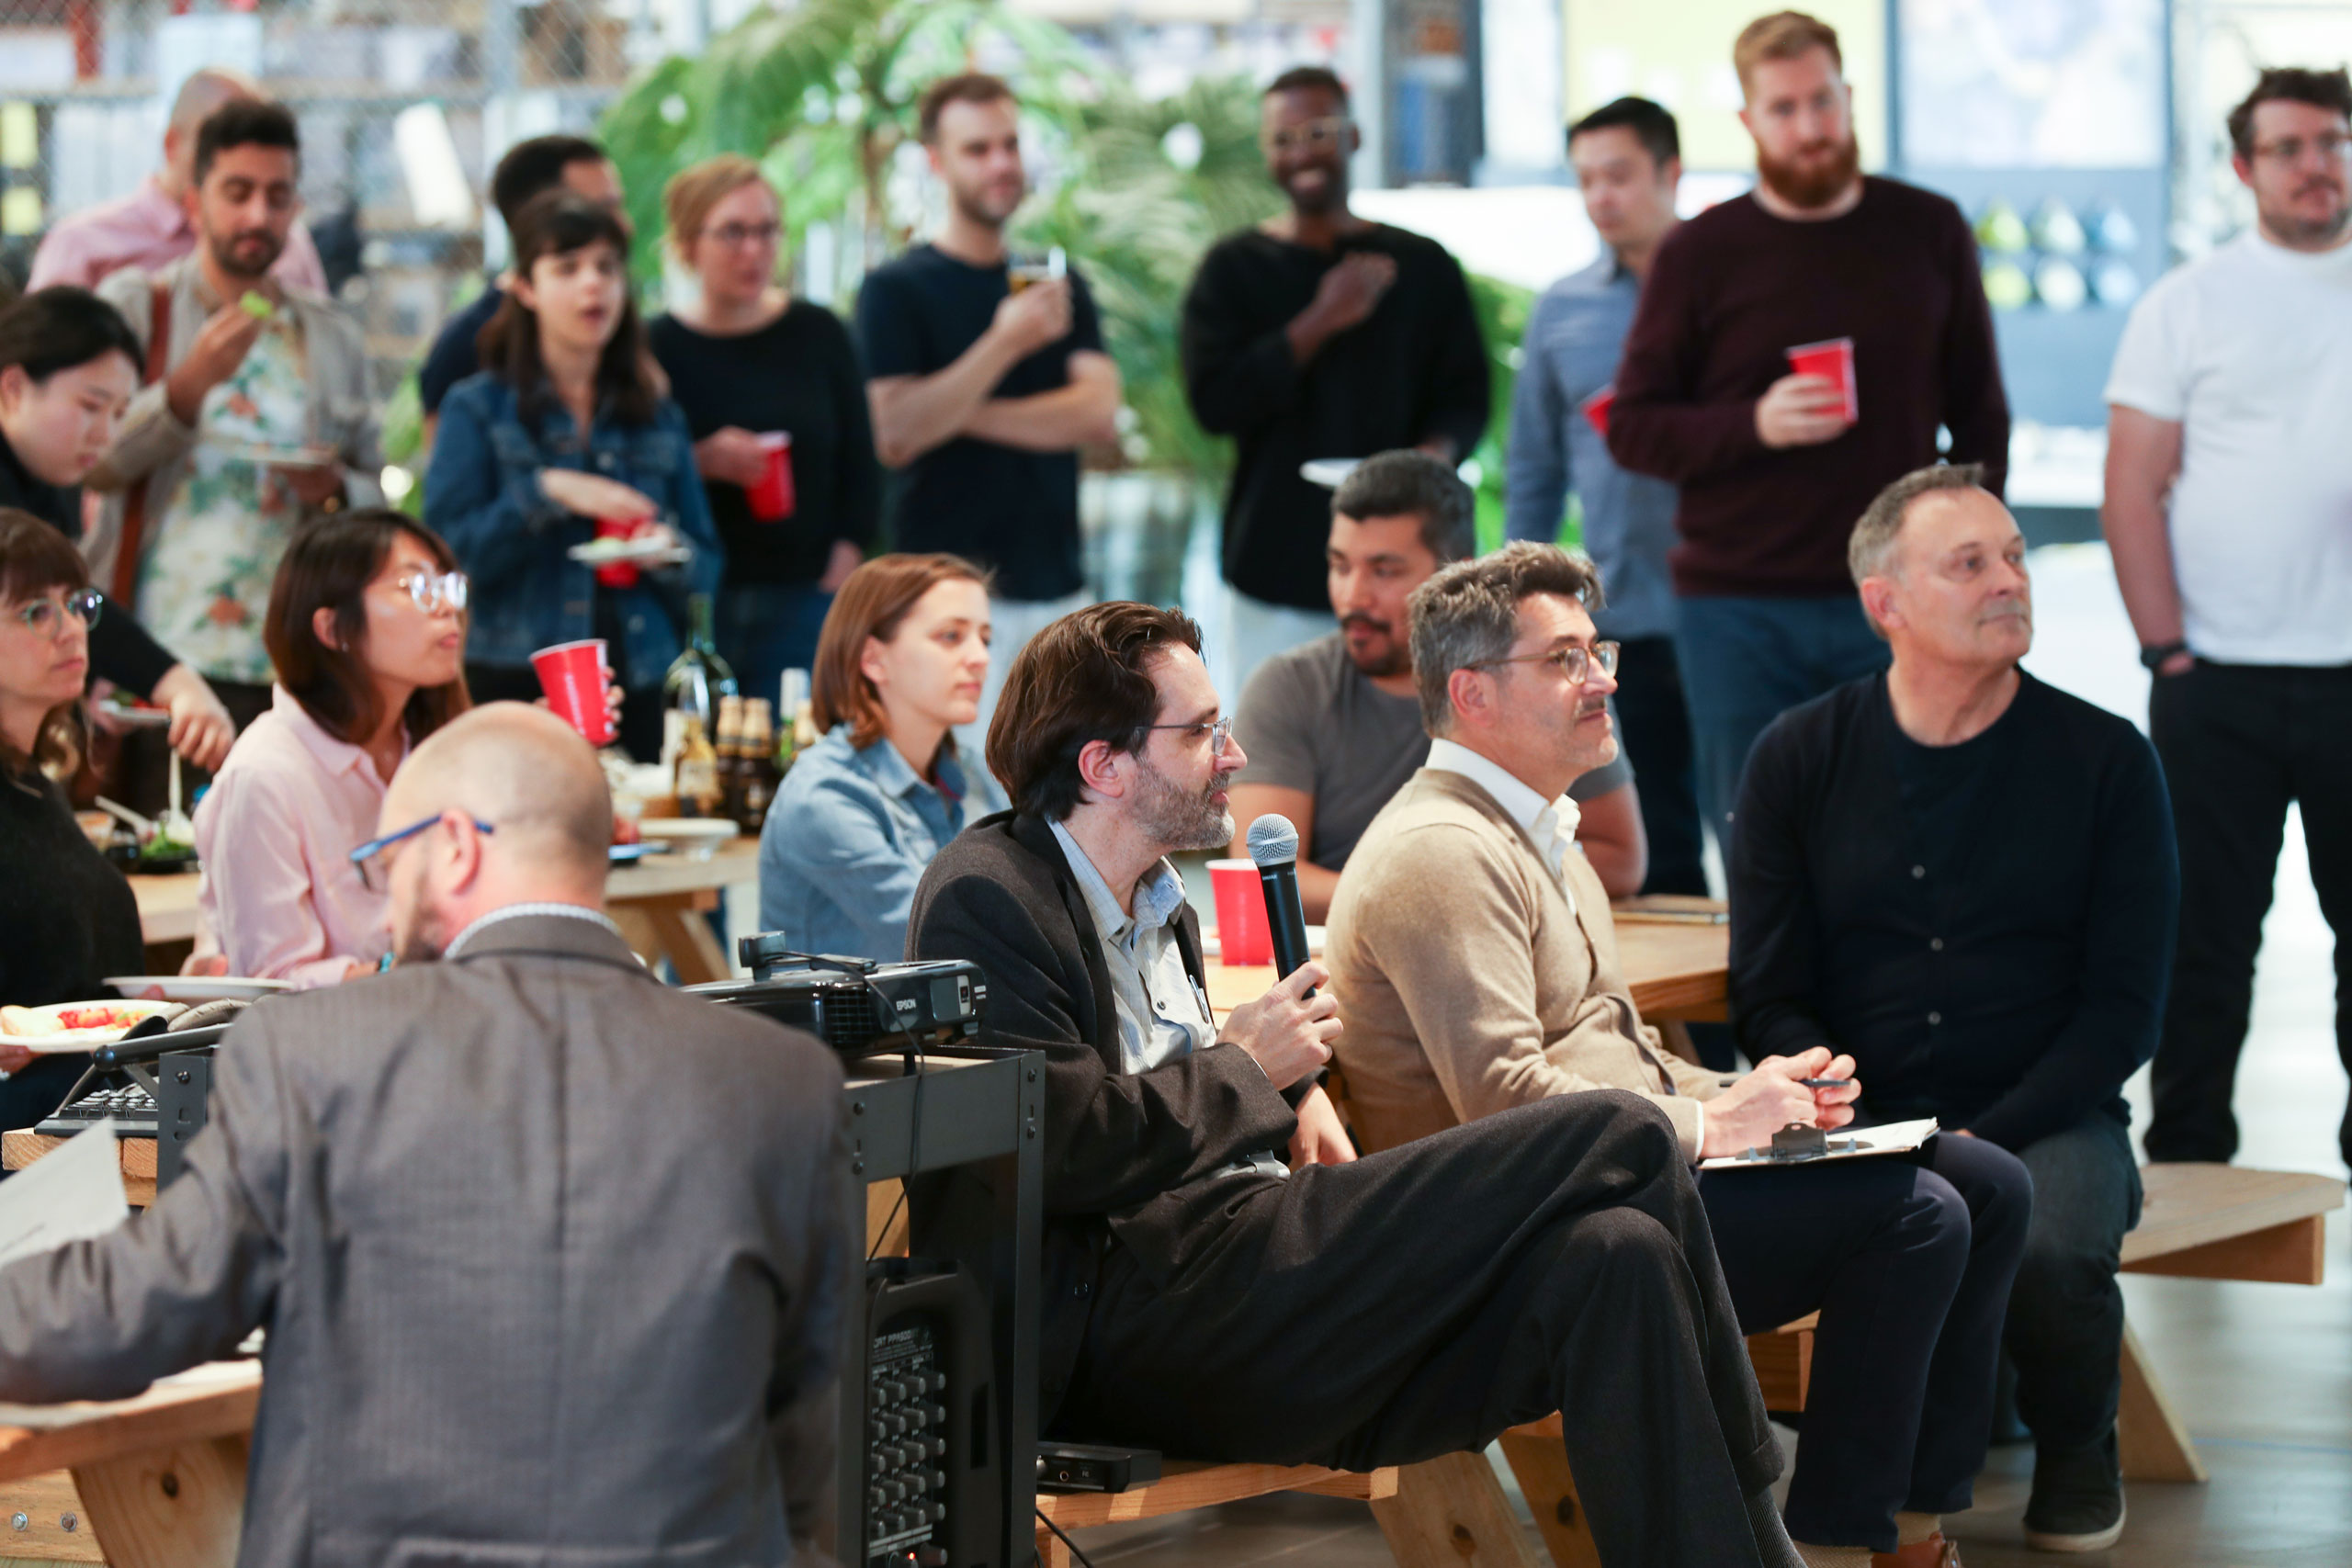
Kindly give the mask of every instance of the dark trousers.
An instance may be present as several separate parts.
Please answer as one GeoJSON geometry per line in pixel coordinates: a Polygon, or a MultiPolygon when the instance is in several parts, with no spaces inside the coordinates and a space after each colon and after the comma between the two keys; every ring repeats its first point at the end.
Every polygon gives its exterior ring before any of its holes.
{"type": "MultiPolygon", "coordinates": [[[[151,818],[168,805],[171,751],[164,728],[133,730],[124,737],[113,781],[120,792],[108,796],[151,818]]],[[[209,680],[240,735],[273,705],[273,689],[270,684],[209,680]]],[[[210,773],[182,762],[182,806],[192,815],[196,791],[211,781],[210,773]]]]}
{"type": "Polygon", "coordinates": [[[1058,1429],[1072,1437],[1152,1446],[1178,1456],[1367,1468],[1480,1449],[1507,1427],[1563,1411],[1567,1453],[1604,1562],[1752,1564],[1759,1561],[1743,1498],[1767,1487],[1781,1467],[1695,1186],[1665,1117],[1638,1097],[1602,1091],[1545,1100],[1340,1167],[1311,1167],[1238,1201],[1222,1229],[1171,1267],[1148,1266],[1123,1246],[1112,1247],[1058,1429]]]}
{"type": "Polygon", "coordinates": [[[1648,871],[1641,892],[1705,896],[1708,891],[1702,863],[1702,832],[1696,792],[1692,737],[1673,638],[1659,636],[1623,639],[1614,701],[1625,754],[1634,767],[1648,853],[1648,871]]]}
{"type": "Polygon", "coordinates": [[[1926,1167],[1890,1157],[1811,1168],[1713,1172],[1699,1181],[1742,1331],[1763,1332],[1817,1310],[1821,1314],[1797,1459],[1784,1516],[1792,1539],[1813,1545],[1895,1550],[1895,1511],[1955,1512],[1967,1508],[1988,1441],[1996,1368],[2010,1285],[2027,1245],[2034,1192],[2025,1167],[2004,1149],[1975,1140],[1943,1135],[1931,1144],[1926,1167]]]}
{"type": "Polygon", "coordinates": [[[2034,1201],[2024,1252],[2009,1298],[2005,1343],[2016,1369],[2018,1415],[2041,1445],[2068,1449],[2100,1441],[2115,1425],[2125,1305],[2117,1278],[2121,1240],[2140,1217],[2141,1184],[2125,1125],[2105,1111],[2094,1111],[2080,1123],[2026,1146],[2018,1156],[2032,1178],[2034,1201]]]}
{"type": "MultiPolygon", "coordinates": [[[[2324,914],[2336,937],[2336,1029],[2339,1055],[2352,1072],[2352,667],[2308,668],[2224,665],[2199,661],[2183,674],[2155,679],[2150,696],[2150,729],[2170,791],[2180,859],[2181,910],[2177,947],[2164,1026],[2153,1070],[2153,1117],[2143,1141],[2152,1161],[2228,1161],[2239,1147],[2232,1104],[2235,1066],[2247,1032],[2263,919],[2270,906],[2288,807],[2301,805],[2312,879],[2324,914]]],[[[2352,1111],[2339,1134],[2345,1157],[2352,1162],[2352,1111]]]]}
{"type": "Polygon", "coordinates": [[[1746,760],[1758,736],[1781,713],[1852,680],[1885,670],[1892,660],[1888,646],[1872,631],[1853,594],[1831,598],[1791,599],[1700,597],[1679,599],[1675,641],[1692,730],[1699,805],[1728,856],[1730,823],[1746,760]]]}
{"type": "Polygon", "coordinates": [[[742,585],[725,589],[719,597],[717,632],[719,649],[736,677],[742,695],[764,699],[774,705],[778,700],[781,672],[788,667],[812,671],[818,637],[834,598],[810,582],[742,585]]]}

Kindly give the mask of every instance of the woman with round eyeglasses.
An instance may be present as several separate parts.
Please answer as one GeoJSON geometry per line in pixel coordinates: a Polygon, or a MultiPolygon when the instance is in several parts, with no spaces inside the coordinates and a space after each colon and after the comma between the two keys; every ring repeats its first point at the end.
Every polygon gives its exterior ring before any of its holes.
{"type": "Polygon", "coordinates": [[[374,970],[390,946],[387,900],[348,859],[351,846],[373,837],[386,787],[410,749],[470,705],[463,673],[469,584],[447,545],[424,525],[392,511],[365,510],[321,519],[296,535],[273,583],[264,636],[277,679],[271,708],[241,737],[196,814],[197,845],[203,866],[198,959],[237,976],[290,980],[301,987],[331,984],[374,970]]]}
{"type": "MultiPolygon", "coordinates": [[[[83,834],[59,782],[77,770],[85,739],[81,699],[89,667],[89,631],[104,603],[89,587],[85,561],[72,542],[46,522],[16,509],[0,509],[0,1004],[34,1007],[107,997],[105,976],[139,973],[146,966],[138,908],[129,886],[83,834]]],[[[86,1055],[35,1056],[22,1045],[0,1045],[0,1127],[28,1127],[55,1109],[89,1059],[86,1055]]]]}
{"type": "Polygon", "coordinates": [[[649,323],[649,344],[666,372],[695,443],[695,460],[728,561],[718,606],[718,644],[748,694],[775,697],[783,668],[810,668],[831,598],[863,559],[876,533],[882,488],[863,371],[846,326],[829,309],[794,297],[778,281],[778,256],[784,235],[779,199],[757,163],[731,153],[695,165],[673,177],[664,192],[671,252],[695,279],[694,298],[649,323]],[[782,454],[786,486],[761,488],[778,435],[790,438],[782,454]]]}

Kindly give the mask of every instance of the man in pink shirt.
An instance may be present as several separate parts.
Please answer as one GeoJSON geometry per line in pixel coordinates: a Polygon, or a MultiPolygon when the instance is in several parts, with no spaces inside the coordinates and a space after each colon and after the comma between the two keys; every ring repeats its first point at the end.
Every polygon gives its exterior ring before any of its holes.
{"type": "MultiPolygon", "coordinates": [[[[131,194],[65,218],[51,229],[36,253],[27,287],[29,292],[56,284],[93,288],[108,274],[134,265],[152,273],[194,251],[198,235],[187,209],[198,130],[205,118],[227,101],[263,96],[254,83],[234,72],[209,67],[191,74],[175,99],[164,140],[164,164],[131,194]]],[[[298,220],[272,273],[282,283],[322,294],[328,292],[321,260],[308,231],[298,220]]]]}

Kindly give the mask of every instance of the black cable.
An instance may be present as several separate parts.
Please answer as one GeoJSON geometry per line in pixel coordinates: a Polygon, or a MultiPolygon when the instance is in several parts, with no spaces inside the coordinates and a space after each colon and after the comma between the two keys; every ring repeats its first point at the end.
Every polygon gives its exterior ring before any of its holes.
{"type": "Polygon", "coordinates": [[[1093,1568],[1090,1559],[1077,1547],[1065,1531],[1038,1507],[1035,1511],[1037,1517],[1071,1553],[1076,1562],[1085,1568],[1093,1568]]]}

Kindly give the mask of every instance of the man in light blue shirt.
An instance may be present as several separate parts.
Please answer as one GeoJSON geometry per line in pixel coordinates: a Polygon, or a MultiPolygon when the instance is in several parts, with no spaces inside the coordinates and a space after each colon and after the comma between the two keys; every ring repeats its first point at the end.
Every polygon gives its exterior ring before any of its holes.
{"type": "Polygon", "coordinates": [[[1675,538],[1676,490],[1668,482],[1624,471],[1611,458],[1605,441],[1606,400],[1650,260],[1677,220],[1673,205],[1680,171],[1677,126],[1669,112],[1647,99],[1625,97],[1601,107],[1569,128],[1568,149],[1590,218],[1608,250],[1595,264],[1555,283],[1537,302],[1525,335],[1508,446],[1506,524],[1509,537],[1551,544],[1560,533],[1568,492],[1573,489],[1581,509],[1583,545],[1599,568],[1608,604],[1595,617],[1602,636],[1623,645],[1616,708],[1626,753],[1641,776],[1640,808],[1650,853],[1644,892],[1706,894],[1690,727],[1672,639],[1676,612],[1667,558],[1675,538]]]}

